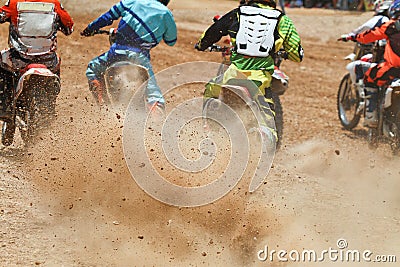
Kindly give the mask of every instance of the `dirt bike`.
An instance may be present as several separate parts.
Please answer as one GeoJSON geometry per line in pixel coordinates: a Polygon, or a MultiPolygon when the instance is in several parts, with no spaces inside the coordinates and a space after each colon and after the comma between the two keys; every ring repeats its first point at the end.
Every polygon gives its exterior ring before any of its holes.
{"type": "MultiPolygon", "coordinates": [[[[121,107],[123,110],[127,107],[131,98],[135,92],[135,89],[139,87],[150,78],[146,68],[133,62],[126,60],[120,60],[108,66],[103,76],[105,84],[105,92],[102,92],[101,96],[105,105],[113,107],[121,107]]],[[[99,30],[94,32],[95,36],[97,34],[109,35],[109,44],[112,45],[115,41],[117,29],[111,28],[108,30],[99,30]]]]}
{"type": "MultiPolygon", "coordinates": [[[[389,141],[393,152],[397,154],[400,149],[400,79],[396,78],[391,82],[390,86],[380,87],[378,91],[378,102],[377,106],[379,118],[377,128],[368,128],[368,141],[370,148],[376,148],[379,139],[385,139],[389,141]]],[[[351,73],[345,74],[340,83],[337,96],[337,102],[338,116],[342,126],[347,130],[352,130],[357,126],[361,118],[364,117],[366,108],[366,97],[362,78],[356,83],[351,80],[351,73]]],[[[350,72],[352,68],[350,65],[356,60],[360,60],[368,63],[377,62],[378,53],[382,53],[382,49],[386,42],[378,42],[373,44],[363,45],[357,43],[354,55],[350,54],[346,59],[353,61],[349,63],[347,68],[350,72]]],[[[367,63],[363,68],[364,73],[369,65],[367,63]]]]}
{"type": "Polygon", "coordinates": [[[10,146],[13,142],[17,127],[20,132],[22,139],[26,145],[31,142],[38,128],[47,125],[49,118],[55,115],[55,107],[57,95],[60,91],[60,80],[59,76],[48,69],[45,65],[39,64],[29,64],[26,68],[21,71],[17,71],[12,73],[13,80],[7,82],[5,75],[0,78],[0,83],[2,86],[3,93],[7,95],[7,101],[3,105],[3,109],[0,118],[3,122],[2,129],[1,141],[4,146],[10,146]]]}
{"type": "MultiPolygon", "coordinates": [[[[276,129],[278,139],[276,145],[278,149],[281,145],[283,133],[283,111],[280,99],[280,96],[286,92],[289,84],[289,78],[280,68],[281,63],[288,56],[284,50],[279,50],[274,56],[275,68],[272,76],[271,91],[270,97],[273,98],[275,114],[274,125],[269,125],[269,127],[276,129]]],[[[219,100],[226,103],[231,106],[238,106],[243,105],[243,101],[249,106],[253,105],[254,100],[250,97],[250,93],[248,87],[253,85],[244,80],[235,79],[232,84],[222,85],[219,100]],[[237,96],[241,97],[242,101],[233,100],[237,96]]],[[[232,50],[232,47],[226,46],[213,45],[207,50],[211,52],[220,52],[222,56],[222,60],[214,82],[221,84],[223,76],[230,63],[230,54],[232,50]]]]}

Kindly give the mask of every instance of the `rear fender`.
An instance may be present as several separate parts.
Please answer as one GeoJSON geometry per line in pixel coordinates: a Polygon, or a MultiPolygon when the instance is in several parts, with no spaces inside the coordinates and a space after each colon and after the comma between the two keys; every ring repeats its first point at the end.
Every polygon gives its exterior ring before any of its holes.
{"type": "MultiPolygon", "coordinates": [[[[43,83],[47,83],[52,81],[53,80],[56,82],[60,82],[59,76],[55,74],[48,69],[44,67],[31,67],[26,70],[20,77],[17,84],[15,93],[16,99],[20,96],[22,92],[29,88],[31,88],[35,85],[37,88],[37,83],[42,81],[43,83]]],[[[48,88],[42,88],[45,90],[48,88]]]]}
{"type": "Polygon", "coordinates": [[[279,95],[283,95],[287,89],[289,85],[289,78],[283,71],[276,67],[275,66],[274,72],[272,75],[272,77],[271,88],[273,92],[279,95]]]}
{"type": "Polygon", "coordinates": [[[234,85],[225,85],[221,86],[221,92],[219,96],[219,99],[223,102],[233,106],[239,105],[237,106],[243,105],[243,102],[250,106],[252,103],[252,99],[250,94],[247,88],[242,86],[234,85]]]}
{"type": "Polygon", "coordinates": [[[221,91],[219,95],[219,100],[228,106],[233,110],[241,117],[245,118],[243,122],[245,123],[247,129],[254,127],[259,127],[257,126],[263,119],[263,118],[259,107],[253,99],[247,87],[242,86],[238,85],[221,85],[221,91]]]}
{"type": "Polygon", "coordinates": [[[107,68],[104,75],[104,80],[106,88],[106,92],[111,104],[127,104],[134,93],[134,90],[141,87],[144,83],[148,81],[149,78],[148,69],[140,65],[127,61],[120,61],[115,63],[114,63],[107,68]]]}

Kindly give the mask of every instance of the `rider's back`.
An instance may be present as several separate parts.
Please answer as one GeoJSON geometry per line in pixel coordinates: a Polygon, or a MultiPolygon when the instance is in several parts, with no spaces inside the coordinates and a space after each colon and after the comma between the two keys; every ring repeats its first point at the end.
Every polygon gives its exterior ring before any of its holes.
{"type": "Polygon", "coordinates": [[[64,34],[68,35],[72,33],[73,22],[71,17],[64,9],[58,0],[32,0],[28,1],[14,0],[9,0],[4,6],[0,8],[0,23],[10,22],[9,41],[10,47],[15,49],[23,56],[40,56],[55,52],[57,48],[57,31],[61,30],[64,34]]]}
{"type": "Polygon", "coordinates": [[[93,22],[90,27],[96,29],[109,25],[112,21],[121,17],[118,27],[118,32],[116,38],[116,44],[150,49],[155,46],[163,40],[170,45],[176,44],[176,26],[171,12],[166,6],[156,0],[149,1],[123,0],[118,3],[106,13],[93,22]]]}
{"type": "Polygon", "coordinates": [[[391,66],[400,67],[400,44],[399,46],[400,40],[400,30],[397,29],[396,24],[396,20],[389,20],[389,21],[380,26],[375,28],[370,31],[367,31],[357,35],[357,41],[364,43],[368,43],[376,41],[382,39],[386,39],[387,43],[384,54],[384,58],[391,66]]]}

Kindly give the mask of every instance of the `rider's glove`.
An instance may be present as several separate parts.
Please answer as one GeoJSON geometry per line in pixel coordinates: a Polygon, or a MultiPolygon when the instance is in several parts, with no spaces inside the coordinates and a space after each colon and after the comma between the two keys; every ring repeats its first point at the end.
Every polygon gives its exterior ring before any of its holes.
{"type": "Polygon", "coordinates": [[[94,31],[90,30],[87,26],[80,34],[82,36],[83,36],[87,37],[92,36],[94,35],[94,31]]]}
{"type": "Polygon", "coordinates": [[[351,41],[355,41],[356,39],[355,37],[357,36],[353,33],[348,33],[350,34],[345,34],[341,36],[339,40],[344,42],[351,41]]]}
{"type": "Polygon", "coordinates": [[[196,43],[194,47],[196,50],[201,51],[202,51],[200,48],[199,43],[196,43]]]}
{"type": "Polygon", "coordinates": [[[210,52],[217,51],[221,50],[219,49],[220,47],[218,45],[214,44],[208,48],[210,52]]]}
{"type": "Polygon", "coordinates": [[[347,40],[352,41],[356,41],[356,34],[352,33],[350,33],[349,35],[348,33],[347,40]]]}

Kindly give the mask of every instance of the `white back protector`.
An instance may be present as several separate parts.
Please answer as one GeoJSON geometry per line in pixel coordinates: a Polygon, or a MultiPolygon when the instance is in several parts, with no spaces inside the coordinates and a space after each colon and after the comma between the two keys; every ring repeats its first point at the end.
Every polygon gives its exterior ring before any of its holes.
{"type": "Polygon", "coordinates": [[[10,45],[16,49],[21,53],[29,56],[42,55],[55,50],[55,34],[57,30],[55,25],[56,23],[56,18],[55,5],[52,3],[36,2],[20,2],[17,4],[18,16],[18,21],[16,27],[18,39],[16,39],[10,34],[10,45]]]}
{"type": "Polygon", "coordinates": [[[239,28],[236,39],[237,52],[244,55],[259,57],[266,57],[270,55],[270,51],[274,46],[274,32],[277,25],[278,19],[281,14],[280,10],[268,9],[264,9],[251,6],[240,6],[239,28]]]}

